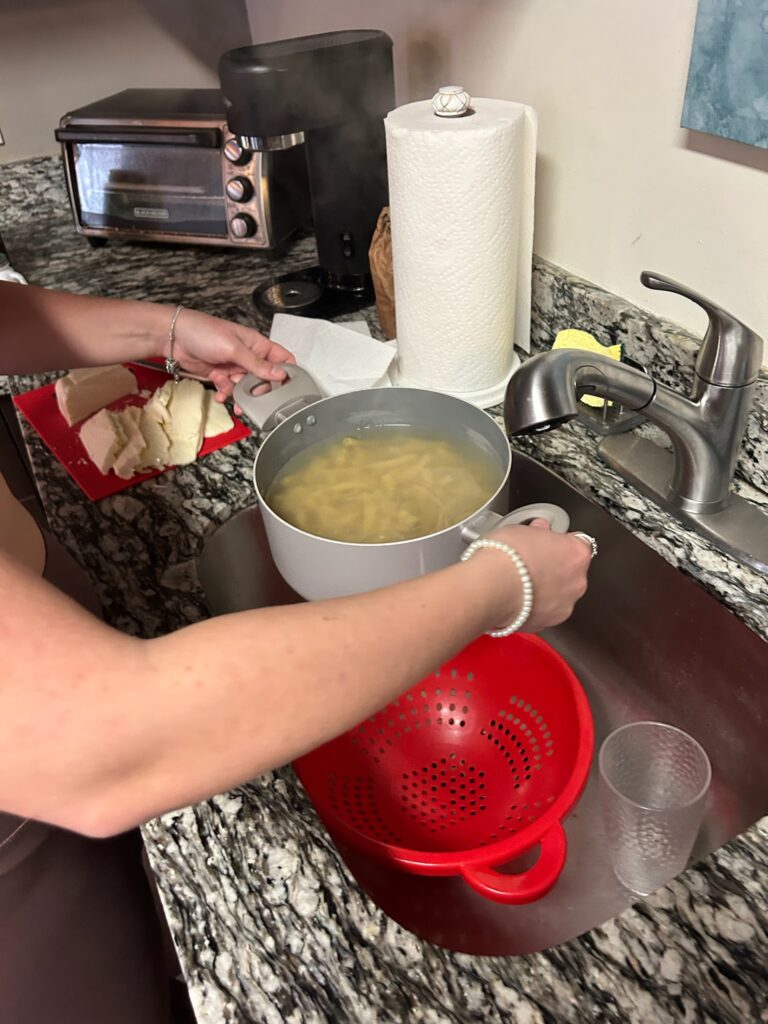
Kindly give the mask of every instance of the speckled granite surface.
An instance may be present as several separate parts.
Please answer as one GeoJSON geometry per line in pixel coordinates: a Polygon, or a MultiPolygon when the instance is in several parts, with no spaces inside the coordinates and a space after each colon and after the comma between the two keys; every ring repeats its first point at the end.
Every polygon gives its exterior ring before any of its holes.
{"type": "MultiPolygon", "coordinates": [[[[765,893],[768,827],[764,821],[613,921],[563,946],[538,954],[512,958],[482,958],[452,953],[422,942],[389,920],[358,889],[289,770],[281,769],[233,792],[146,824],[144,835],[200,1024],[259,1022],[305,1024],[432,1024],[572,1022],[740,1022],[768,1020],[768,944],[765,893]]],[[[250,474],[255,442],[250,439],[97,504],[88,502],[34,434],[24,427],[32,462],[53,531],[77,557],[98,586],[108,620],[134,635],[155,636],[205,615],[193,562],[208,531],[251,503],[250,474]]],[[[183,302],[225,316],[252,322],[249,288],[267,272],[263,258],[208,250],[116,246],[94,251],[72,231],[53,160],[0,168],[0,224],[15,266],[34,283],[79,291],[183,302]],[[31,217],[30,194],[46,215],[31,217]]],[[[685,531],[595,460],[593,438],[578,424],[524,444],[529,451],[598,501],[674,564],[699,581],[764,637],[768,637],[764,580],[685,531]]],[[[559,326],[580,326],[626,342],[631,353],[678,387],[689,368],[692,345],[671,341],[681,332],[642,317],[635,309],[541,263],[535,273],[534,337],[543,344],[559,326]]],[[[768,467],[763,444],[767,403],[756,412],[755,434],[742,459],[743,482],[765,482],[768,467]]],[[[311,245],[304,242],[281,267],[308,263],[311,245]]],[[[13,378],[14,391],[36,386],[41,378],[13,378]]]]}

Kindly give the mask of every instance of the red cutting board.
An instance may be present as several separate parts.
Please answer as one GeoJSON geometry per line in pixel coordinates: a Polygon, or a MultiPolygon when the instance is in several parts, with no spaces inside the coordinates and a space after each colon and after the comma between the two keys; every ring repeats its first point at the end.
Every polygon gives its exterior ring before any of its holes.
{"type": "MultiPolygon", "coordinates": [[[[166,471],[156,470],[136,475],[125,480],[112,473],[102,474],[91,461],[79,437],[80,423],[69,426],[58,409],[54,389],[55,385],[52,383],[12,398],[14,403],[53,453],[88,497],[94,501],[124,490],[166,471]]],[[[251,435],[251,430],[235,417],[233,430],[205,440],[198,457],[206,455],[251,435]]],[[[153,392],[170,378],[162,369],[155,370],[135,364],[126,364],[136,377],[139,390],[153,392]]],[[[127,396],[109,405],[108,409],[119,409],[129,405],[143,405],[147,399],[139,395],[127,396]]]]}

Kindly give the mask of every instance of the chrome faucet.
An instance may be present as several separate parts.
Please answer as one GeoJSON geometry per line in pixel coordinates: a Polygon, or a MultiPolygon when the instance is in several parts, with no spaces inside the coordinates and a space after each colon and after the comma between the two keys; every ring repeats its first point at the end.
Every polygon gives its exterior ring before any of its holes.
{"type": "Polygon", "coordinates": [[[768,572],[768,516],[732,491],[734,472],[762,360],[762,338],[720,307],[673,280],[644,270],[640,281],[649,288],[677,293],[700,305],[708,314],[709,324],[698,354],[690,399],[682,396],[641,371],[603,356],[577,350],[561,350],[540,354],[525,362],[510,379],[505,402],[505,421],[509,434],[537,433],[561,425],[577,415],[579,398],[587,393],[619,402],[626,408],[637,411],[668,433],[673,453],[631,433],[606,436],[597,448],[602,458],[620,474],[718,546],[763,572],[768,572]]]}

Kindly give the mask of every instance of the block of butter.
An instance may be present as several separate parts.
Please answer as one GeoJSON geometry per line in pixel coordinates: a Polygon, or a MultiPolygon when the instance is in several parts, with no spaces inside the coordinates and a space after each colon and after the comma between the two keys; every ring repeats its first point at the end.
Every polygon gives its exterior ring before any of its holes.
{"type": "Polygon", "coordinates": [[[188,379],[177,383],[169,381],[155,391],[143,406],[129,406],[117,412],[103,408],[84,422],[80,429],[80,438],[90,458],[102,474],[114,471],[117,476],[127,479],[142,471],[164,468],[169,465],[184,465],[195,461],[205,438],[214,437],[231,430],[234,424],[226,408],[214,400],[212,393],[206,392],[200,382],[188,379]]]}
{"type": "Polygon", "coordinates": [[[138,388],[135,376],[129,369],[120,365],[107,366],[73,370],[55,382],[55,394],[59,410],[70,426],[79,422],[98,410],[127,395],[137,393],[138,388]]]}

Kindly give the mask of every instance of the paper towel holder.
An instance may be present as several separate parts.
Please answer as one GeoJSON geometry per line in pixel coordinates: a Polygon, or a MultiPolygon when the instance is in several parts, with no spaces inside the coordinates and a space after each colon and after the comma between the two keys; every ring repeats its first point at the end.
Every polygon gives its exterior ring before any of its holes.
{"type": "Polygon", "coordinates": [[[386,119],[390,166],[396,186],[393,196],[392,245],[398,305],[398,363],[390,378],[401,386],[439,389],[483,408],[495,408],[503,399],[508,381],[520,362],[512,348],[530,349],[531,262],[536,144],[536,111],[524,104],[490,98],[473,98],[474,116],[470,119],[437,117],[431,99],[396,108],[386,119]],[[462,244],[451,248],[450,266],[444,258],[446,226],[451,240],[460,224],[462,244]],[[439,258],[431,261],[414,254],[413,238],[425,238],[425,253],[437,253],[439,258]],[[503,243],[498,254],[486,244],[496,230],[503,243]],[[467,269],[480,266],[481,273],[467,273],[467,269]],[[454,202],[458,194],[468,201],[454,202]]]}

